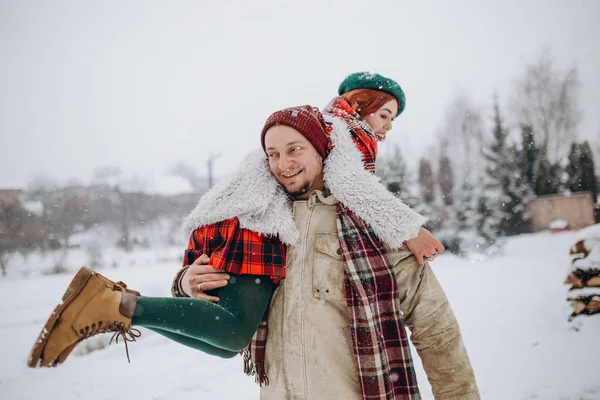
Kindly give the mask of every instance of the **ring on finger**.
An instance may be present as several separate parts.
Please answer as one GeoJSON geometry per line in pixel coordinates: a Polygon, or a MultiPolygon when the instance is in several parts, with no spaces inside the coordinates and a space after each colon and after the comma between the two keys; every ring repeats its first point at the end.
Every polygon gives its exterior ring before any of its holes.
{"type": "Polygon", "coordinates": [[[197,291],[201,292],[202,291],[201,284],[201,283],[197,285],[197,291]]]}

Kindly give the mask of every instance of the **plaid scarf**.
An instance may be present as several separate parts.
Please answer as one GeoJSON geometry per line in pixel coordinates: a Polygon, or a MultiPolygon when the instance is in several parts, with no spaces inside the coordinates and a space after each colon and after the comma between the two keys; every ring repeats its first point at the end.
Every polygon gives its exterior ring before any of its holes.
{"type": "Polygon", "coordinates": [[[363,156],[363,162],[366,170],[372,173],[375,173],[375,160],[377,156],[378,147],[376,137],[368,123],[358,114],[344,98],[340,97],[336,97],[324,108],[323,113],[329,114],[344,120],[350,130],[353,140],[363,156]]]}
{"type": "Polygon", "coordinates": [[[389,258],[383,244],[376,236],[370,226],[342,204],[338,202],[337,217],[337,225],[344,266],[345,287],[354,356],[357,362],[359,382],[363,399],[388,399],[419,400],[420,396],[399,300],[397,286],[389,258]]]}

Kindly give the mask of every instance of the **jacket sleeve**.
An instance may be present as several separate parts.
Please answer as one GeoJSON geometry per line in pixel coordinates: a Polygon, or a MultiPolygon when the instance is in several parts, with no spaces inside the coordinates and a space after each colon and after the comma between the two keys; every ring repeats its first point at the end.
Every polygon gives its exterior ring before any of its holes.
{"type": "Polygon", "coordinates": [[[423,266],[419,266],[414,255],[404,247],[397,251],[389,252],[398,287],[400,301],[406,327],[412,332],[410,338],[418,353],[432,388],[435,400],[479,400],[480,396],[467,352],[463,342],[460,328],[446,296],[428,263],[423,266]]]}

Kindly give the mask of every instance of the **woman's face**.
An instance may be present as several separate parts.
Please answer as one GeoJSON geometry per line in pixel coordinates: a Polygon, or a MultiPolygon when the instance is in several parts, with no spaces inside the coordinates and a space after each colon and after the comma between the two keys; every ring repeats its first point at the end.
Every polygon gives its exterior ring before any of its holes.
{"type": "Polygon", "coordinates": [[[396,117],[398,110],[398,104],[396,100],[392,99],[386,103],[374,113],[369,115],[363,116],[364,120],[369,124],[379,141],[383,141],[385,138],[387,133],[392,127],[392,120],[396,117]]]}

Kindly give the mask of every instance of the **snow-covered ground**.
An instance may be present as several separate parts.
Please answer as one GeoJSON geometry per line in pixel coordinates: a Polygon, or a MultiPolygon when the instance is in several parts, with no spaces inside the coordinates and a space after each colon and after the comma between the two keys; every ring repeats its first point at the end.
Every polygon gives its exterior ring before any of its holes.
{"type": "MultiPolygon", "coordinates": [[[[483,398],[487,400],[585,400],[600,399],[600,316],[581,316],[568,324],[567,318],[571,311],[566,301],[566,287],[562,284],[569,268],[569,248],[575,241],[576,233],[564,232],[556,234],[542,233],[509,239],[502,255],[474,262],[447,255],[437,258],[433,265],[459,320],[483,398]]],[[[183,347],[145,329],[139,341],[129,346],[132,362],[128,364],[122,343],[90,352],[90,346],[80,346],[64,365],[54,369],[30,369],[25,365],[28,353],[46,319],[60,299],[73,274],[45,275],[35,272],[23,273],[34,269],[31,263],[40,261],[31,256],[25,265],[11,265],[10,275],[0,281],[0,399],[166,399],[258,399],[258,387],[241,372],[242,362],[239,357],[223,360],[183,347]]],[[[99,271],[112,279],[121,280],[146,295],[169,296],[171,279],[179,263],[180,249],[170,248],[135,251],[121,260],[119,268],[107,267],[99,271]]],[[[424,399],[433,399],[424,373],[418,364],[418,376],[424,399]]],[[[102,347],[109,340],[102,338],[90,343],[102,347]]],[[[110,259],[119,258],[116,252],[110,259]]]]}

